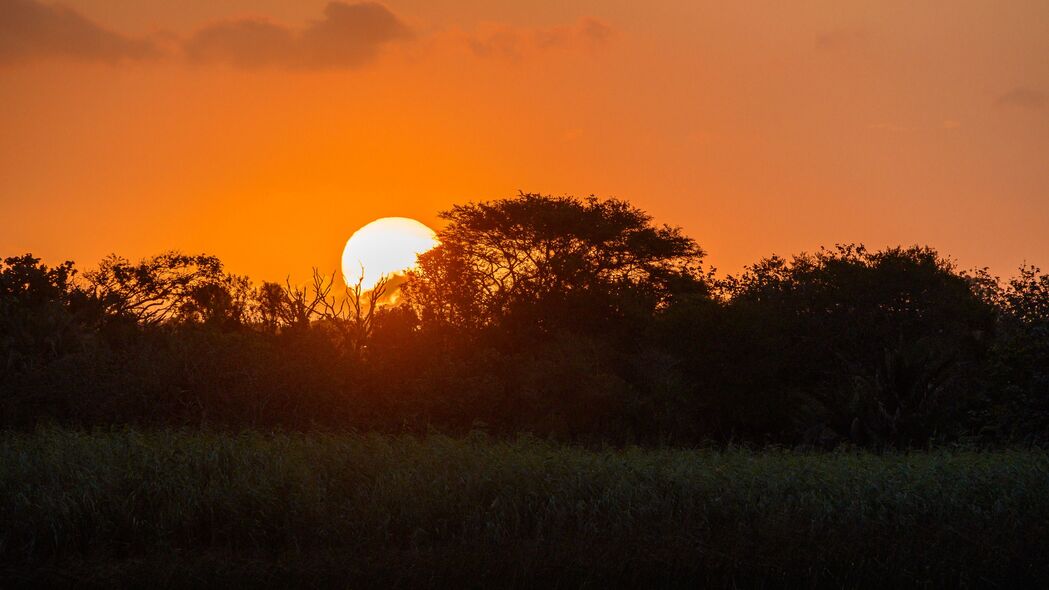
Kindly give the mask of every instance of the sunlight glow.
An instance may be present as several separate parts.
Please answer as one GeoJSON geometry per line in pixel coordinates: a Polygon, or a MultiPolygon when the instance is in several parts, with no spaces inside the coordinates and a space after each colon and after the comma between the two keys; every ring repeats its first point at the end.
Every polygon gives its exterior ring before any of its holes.
{"type": "Polygon", "coordinates": [[[418,255],[431,249],[438,244],[434,231],[420,222],[413,219],[401,217],[388,217],[376,220],[357,230],[349,239],[344,249],[342,257],[342,268],[344,279],[349,286],[354,287],[362,276],[363,266],[363,290],[370,290],[385,276],[402,273],[414,267],[418,255]]]}

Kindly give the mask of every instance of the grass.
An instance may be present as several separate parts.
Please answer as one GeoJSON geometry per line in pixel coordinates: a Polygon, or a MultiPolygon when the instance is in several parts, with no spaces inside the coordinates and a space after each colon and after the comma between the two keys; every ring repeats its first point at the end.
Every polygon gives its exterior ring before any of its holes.
{"type": "Polygon", "coordinates": [[[77,431],[47,429],[28,434],[0,433],[0,586],[195,586],[479,587],[734,586],[1044,586],[1049,580],[1049,457],[1045,451],[931,452],[890,455],[729,450],[587,450],[523,438],[515,441],[310,434],[219,434],[188,431],[77,431]]]}

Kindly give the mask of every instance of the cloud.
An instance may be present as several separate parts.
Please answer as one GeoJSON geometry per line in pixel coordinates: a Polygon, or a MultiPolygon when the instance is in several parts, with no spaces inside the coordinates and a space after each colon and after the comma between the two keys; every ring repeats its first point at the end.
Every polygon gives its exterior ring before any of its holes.
{"type": "Polygon", "coordinates": [[[1007,108],[1016,108],[1028,110],[1038,110],[1049,107],[1049,96],[1042,92],[1028,87],[1017,87],[999,97],[995,102],[995,106],[1007,108]]]}
{"type": "Polygon", "coordinates": [[[605,22],[593,17],[583,17],[574,24],[547,28],[529,29],[517,28],[505,25],[494,25],[481,32],[465,36],[466,43],[471,51],[479,57],[498,57],[512,59],[518,59],[527,54],[553,49],[568,49],[591,48],[604,44],[614,36],[614,30],[605,22]]]}
{"type": "Polygon", "coordinates": [[[128,37],[104,28],[71,9],[56,5],[43,4],[34,0],[0,0],[0,63],[10,63],[52,58],[62,58],[89,61],[114,62],[154,57],[159,54],[157,47],[149,40],[128,37]]]}
{"type": "MultiPolygon", "coordinates": [[[[230,19],[207,24],[185,38],[155,34],[147,38],[136,38],[107,29],[71,9],[34,0],[0,0],[0,64],[48,58],[60,58],[114,63],[169,55],[197,64],[219,64],[248,69],[274,68],[311,70],[361,67],[374,59],[386,45],[417,38],[416,33],[397,15],[383,5],[372,1],[353,2],[331,1],[326,5],[320,18],[303,26],[289,26],[263,17],[230,19]]],[[[429,48],[458,48],[479,57],[513,59],[558,50],[589,50],[604,44],[616,34],[609,25],[595,17],[584,17],[571,24],[541,28],[528,28],[502,24],[490,24],[471,34],[451,29],[425,35],[429,48]]]]}
{"type": "Polygon", "coordinates": [[[297,30],[262,19],[242,19],[219,22],[199,30],[184,45],[185,55],[195,63],[223,63],[239,67],[330,68],[349,68],[361,66],[373,59],[384,44],[412,37],[412,30],[394,14],[381,4],[370,2],[353,3],[331,2],[324,9],[323,18],[297,30]]]}

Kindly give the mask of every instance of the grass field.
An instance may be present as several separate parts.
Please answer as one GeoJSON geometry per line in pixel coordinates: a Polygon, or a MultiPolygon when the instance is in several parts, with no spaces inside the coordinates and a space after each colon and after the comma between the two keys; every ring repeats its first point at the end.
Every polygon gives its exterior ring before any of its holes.
{"type": "Polygon", "coordinates": [[[942,451],[893,455],[800,453],[787,451],[587,450],[527,439],[505,442],[476,437],[460,440],[434,436],[422,439],[351,435],[238,435],[175,431],[80,432],[49,428],[28,434],[0,433],[0,586],[228,586],[455,587],[760,586],[1044,586],[1049,580],[1049,453],[1041,451],[961,452],[942,451]]]}

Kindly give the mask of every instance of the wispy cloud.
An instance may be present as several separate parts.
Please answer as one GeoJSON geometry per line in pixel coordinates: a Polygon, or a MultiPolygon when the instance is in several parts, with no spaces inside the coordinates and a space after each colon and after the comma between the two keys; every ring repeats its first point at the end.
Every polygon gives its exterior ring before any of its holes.
{"type": "Polygon", "coordinates": [[[105,28],[71,9],[56,5],[48,5],[32,0],[0,0],[0,63],[24,62],[50,58],[60,58],[87,61],[116,62],[157,57],[161,53],[152,41],[125,36],[105,28]]]}
{"type": "Polygon", "coordinates": [[[476,33],[462,34],[461,37],[473,53],[480,57],[489,57],[519,59],[529,54],[554,49],[582,49],[593,48],[604,44],[615,35],[612,27],[603,21],[594,17],[583,17],[573,24],[544,28],[522,28],[499,24],[486,26],[476,33]]]}
{"type": "Polygon", "coordinates": [[[1010,108],[1016,108],[1028,110],[1040,110],[1049,107],[1049,96],[1038,90],[1028,87],[1017,87],[997,98],[995,105],[999,107],[1010,108]]]}

